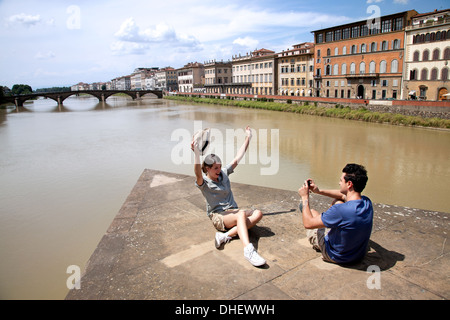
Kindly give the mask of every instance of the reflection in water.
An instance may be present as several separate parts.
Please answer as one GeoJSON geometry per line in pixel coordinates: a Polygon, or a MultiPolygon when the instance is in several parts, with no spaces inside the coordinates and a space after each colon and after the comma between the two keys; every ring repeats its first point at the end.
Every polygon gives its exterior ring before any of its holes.
{"type": "MultiPolygon", "coordinates": [[[[311,177],[323,188],[337,188],[341,170],[349,161],[363,164],[368,168],[369,182],[365,193],[375,202],[421,208],[447,212],[450,207],[446,182],[450,180],[450,132],[446,131],[393,126],[276,112],[184,103],[146,98],[137,102],[125,97],[110,97],[105,104],[92,97],[71,97],[64,101],[64,106],[58,106],[53,100],[39,99],[25,104],[24,108],[0,110],[0,143],[2,150],[0,161],[0,254],[0,298],[17,299],[60,299],[66,296],[67,267],[74,264],[83,267],[142,172],[146,168],[193,175],[193,166],[189,164],[176,165],[171,158],[171,151],[179,142],[170,140],[173,131],[183,128],[194,134],[194,121],[201,121],[203,126],[214,128],[225,135],[228,130],[252,126],[256,131],[244,163],[239,166],[231,181],[292,190],[296,190],[306,178],[311,177]],[[276,175],[262,176],[260,169],[268,166],[260,161],[258,148],[264,148],[260,129],[279,129],[279,170],[276,175]],[[250,156],[259,160],[256,164],[249,164],[250,156]]],[[[270,138],[266,144],[270,148],[273,144],[270,138]]]]}

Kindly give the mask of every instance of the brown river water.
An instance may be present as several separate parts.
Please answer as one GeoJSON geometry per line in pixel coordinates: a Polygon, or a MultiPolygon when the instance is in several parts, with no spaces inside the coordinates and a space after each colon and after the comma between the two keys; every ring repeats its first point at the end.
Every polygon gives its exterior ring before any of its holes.
{"type": "Polygon", "coordinates": [[[146,98],[138,102],[124,97],[110,97],[105,104],[91,97],[70,97],[59,108],[53,100],[41,99],[26,103],[22,110],[0,109],[0,299],[63,299],[67,293],[68,266],[75,265],[82,269],[142,172],[146,168],[193,175],[192,154],[187,143],[196,129],[210,127],[213,138],[210,151],[216,152],[226,162],[231,160],[241,143],[244,126],[250,125],[254,130],[253,139],[246,156],[231,177],[231,181],[296,191],[306,178],[313,178],[322,189],[337,188],[341,171],[347,162],[361,163],[368,169],[369,181],[364,194],[370,197],[373,202],[446,212],[450,212],[449,182],[450,178],[450,131],[423,128],[403,127],[268,111],[186,103],[146,98]]]}

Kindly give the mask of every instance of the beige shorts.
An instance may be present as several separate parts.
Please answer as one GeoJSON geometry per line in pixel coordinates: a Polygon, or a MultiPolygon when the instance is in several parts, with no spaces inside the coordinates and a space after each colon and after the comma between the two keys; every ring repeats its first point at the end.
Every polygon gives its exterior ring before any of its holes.
{"type": "Polygon", "coordinates": [[[314,249],[321,252],[322,254],[323,260],[328,262],[335,263],[328,255],[326,250],[325,243],[325,235],[329,232],[326,232],[325,228],[321,228],[319,229],[311,229],[307,230],[307,237],[309,241],[313,248],[314,249]]]}
{"type": "MultiPolygon", "coordinates": [[[[218,213],[211,213],[209,216],[214,226],[218,231],[225,232],[230,229],[226,228],[224,224],[223,217],[226,215],[231,214],[235,214],[241,210],[239,209],[231,209],[233,210],[229,210],[218,213]]],[[[245,210],[247,216],[250,216],[253,212],[253,210],[245,210]]]]}

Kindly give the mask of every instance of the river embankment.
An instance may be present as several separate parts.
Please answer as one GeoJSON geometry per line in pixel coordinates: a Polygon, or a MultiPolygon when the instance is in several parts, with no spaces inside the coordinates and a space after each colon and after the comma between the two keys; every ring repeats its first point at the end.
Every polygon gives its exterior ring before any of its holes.
{"type": "Polygon", "coordinates": [[[450,129],[450,119],[445,118],[450,114],[450,110],[443,109],[442,114],[432,117],[408,115],[400,112],[401,108],[397,108],[398,111],[383,112],[371,110],[368,105],[356,107],[337,103],[330,105],[322,106],[317,102],[310,103],[309,101],[293,100],[288,97],[284,100],[276,101],[272,98],[253,98],[229,96],[192,94],[165,95],[164,99],[201,103],[217,104],[217,105],[278,111],[312,115],[378,123],[385,123],[393,125],[414,126],[445,129],[450,129]]]}

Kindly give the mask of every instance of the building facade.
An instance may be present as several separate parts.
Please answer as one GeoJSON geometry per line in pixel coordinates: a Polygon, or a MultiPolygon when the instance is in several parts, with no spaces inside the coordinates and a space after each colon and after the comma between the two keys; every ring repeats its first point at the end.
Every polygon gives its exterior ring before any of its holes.
{"type": "Polygon", "coordinates": [[[449,99],[445,95],[450,92],[449,75],[450,45],[450,9],[416,15],[412,20],[412,25],[406,28],[405,64],[402,98],[407,99],[434,100],[442,101],[449,99]]]}
{"type": "Polygon", "coordinates": [[[193,63],[192,62],[185,65],[184,67],[177,69],[177,74],[178,88],[179,92],[200,92],[204,90],[205,69],[203,64],[197,62],[193,63]]]}
{"type": "Polygon", "coordinates": [[[345,98],[380,99],[399,99],[401,95],[404,51],[405,28],[411,24],[411,19],[418,13],[414,10],[381,17],[373,21],[363,21],[337,26],[330,28],[313,31],[315,39],[315,77],[316,96],[324,97],[345,98]]]}
{"type": "Polygon", "coordinates": [[[178,90],[177,73],[177,72],[174,68],[170,67],[167,67],[160,70],[155,73],[155,87],[158,89],[168,91],[174,91],[178,90]]]}
{"type": "Polygon", "coordinates": [[[226,93],[226,86],[231,83],[232,77],[232,66],[231,62],[225,62],[221,61],[219,62],[215,61],[209,61],[204,63],[205,69],[205,85],[206,93],[226,93]]]}
{"type": "Polygon", "coordinates": [[[275,52],[267,49],[259,49],[243,56],[234,56],[232,59],[232,84],[227,88],[227,93],[234,94],[272,95],[276,94],[277,80],[275,76],[276,70],[276,56],[275,52]]]}
{"type": "Polygon", "coordinates": [[[298,96],[313,96],[314,92],[314,43],[303,43],[293,46],[293,49],[288,50],[278,53],[276,59],[277,59],[278,71],[276,74],[278,78],[278,86],[277,95],[298,96]]]}

